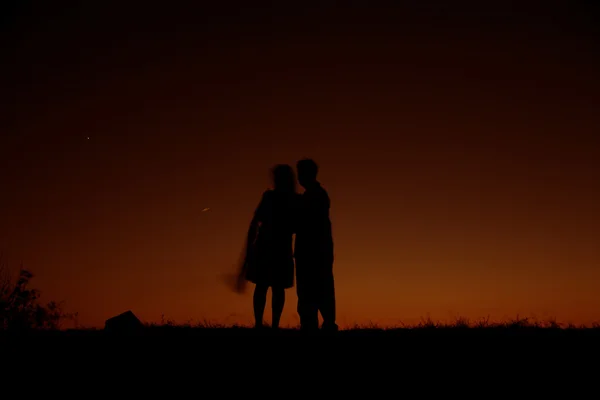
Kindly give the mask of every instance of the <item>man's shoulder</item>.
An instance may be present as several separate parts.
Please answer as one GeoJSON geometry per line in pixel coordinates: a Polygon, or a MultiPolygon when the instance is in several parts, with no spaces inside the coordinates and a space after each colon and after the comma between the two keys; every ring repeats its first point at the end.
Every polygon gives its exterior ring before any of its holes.
{"type": "Polygon", "coordinates": [[[322,186],[320,185],[318,189],[320,194],[321,193],[324,196],[329,197],[328,195],[328,191],[322,186]]]}
{"type": "Polygon", "coordinates": [[[315,193],[316,197],[317,197],[322,200],[327,200],[325,201],[329,202],[329,195],[327,191],[323,186],[319,185],[316,190],[315,193]]]}
{"type": "Polygon", "coordinates": [[[319,184],[309,190],[305,191],[304,195],[315,196],[327,196],[328,198],[328,193],[326,189],[320,184],[319,184]]]}
{"type": "Polygon", "coordinates": [[[307,190],[303,195],[304,201],[309,202],[315,204],[325,204],[330,205],[330,199],[328,194],[326,190],[321,186],[317,187],[310,189],[312,190],[307,190]]]}

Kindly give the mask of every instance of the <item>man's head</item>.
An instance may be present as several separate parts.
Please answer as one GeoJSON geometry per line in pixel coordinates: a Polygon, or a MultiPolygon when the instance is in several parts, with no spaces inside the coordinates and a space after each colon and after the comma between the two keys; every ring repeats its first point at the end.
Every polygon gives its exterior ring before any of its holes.
{"type": "Polygon", "coordinates": [[[297,170],[298,182],[305,188],[317,182],[318,166],[314,160],[310,159],[303,159],[298,161],[296,166],[297,170]]]}

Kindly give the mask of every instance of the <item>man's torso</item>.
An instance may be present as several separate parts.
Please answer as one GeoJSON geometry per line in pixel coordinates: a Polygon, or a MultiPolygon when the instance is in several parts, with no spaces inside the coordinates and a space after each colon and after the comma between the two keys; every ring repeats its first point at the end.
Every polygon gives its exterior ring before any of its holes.
{"type": "Polygon", "coordinates": [[[307,189],[300,199],[298,227],[296,235],[295,248],[295,253],[296,259],[318,262],[318,261],[333,263],[333,244],[331,223],[329,214],[330,206],[330,200],[326,191],[319,184],[316,187],[307,189]]]}

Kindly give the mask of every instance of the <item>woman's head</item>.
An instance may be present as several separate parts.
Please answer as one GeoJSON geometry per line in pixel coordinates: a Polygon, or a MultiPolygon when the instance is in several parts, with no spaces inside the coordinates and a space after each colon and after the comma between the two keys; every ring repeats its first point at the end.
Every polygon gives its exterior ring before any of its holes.
{"type": "Polygon", "coordinates": [[[274,188],[276,191],[295,192],[296,190],[296,179],[295,174],[293,169],[290,165],[284,164],[280,164],[275,166],[272,170],[272,175],[274,188]]]}

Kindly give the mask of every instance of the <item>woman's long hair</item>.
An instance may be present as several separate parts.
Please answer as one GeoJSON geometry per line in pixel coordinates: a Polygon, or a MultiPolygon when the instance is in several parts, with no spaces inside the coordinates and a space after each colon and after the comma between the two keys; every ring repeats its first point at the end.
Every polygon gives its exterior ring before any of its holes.
{"type": "MultiPolygon", "coordinates": [[[[271,169],[271,174],[274,191],[288,194],[292,196],[296,194],[296,178],[294,170],[290,165],[284,164],[278,164],[271,169]]],[[[247,282],[245,278],[248,264],[248,253],[249,249],[247,240],[246,240],[236,266],[236,273],[234,274],[226,275],[225,280],[227,285],[235,292],[241,294],[245,293],[247,282]]]]}
{"type": "Polygon", "coordinates": [[[278,192],[285,192],[291,194],[296,194],[296,178],[294,170],[290,165],[284,164],[279,164],[274,167],[271,171],[273,183],[274,190],[278,192]]]}

